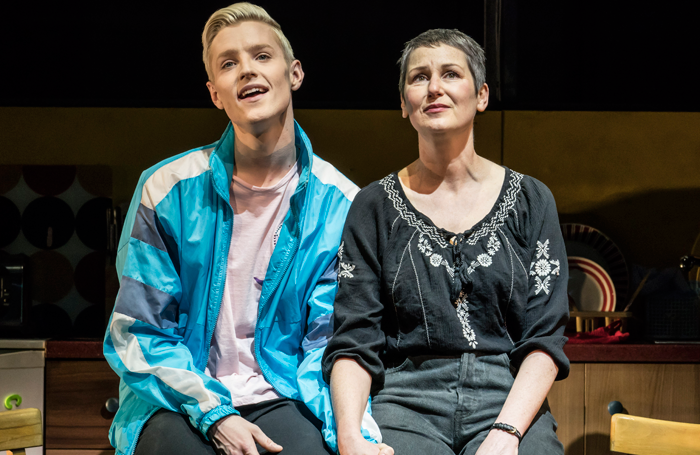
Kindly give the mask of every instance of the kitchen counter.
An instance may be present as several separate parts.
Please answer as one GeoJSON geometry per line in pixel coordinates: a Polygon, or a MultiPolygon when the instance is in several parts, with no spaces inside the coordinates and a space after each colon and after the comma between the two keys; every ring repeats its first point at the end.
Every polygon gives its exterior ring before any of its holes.
{"type": "MultiPolygon", "coordinates": [[[[640,343],[629,343],[625,344],[568,344],[563,348],[571,362],[578,363],[606,363],[610,362],[619,363],[700,363],[700,344],[662,344],[640,343]]],[[[49,340],[46,344],[46,359],[104,359],[101,340],[49,340]]]]}
{"type": "Polygon", "coordinates": [[[104,359],[103,350],[103,344],[102,340],[83,339],[79,340],[49,340],[46,345],[46,359],[104,359]]]}

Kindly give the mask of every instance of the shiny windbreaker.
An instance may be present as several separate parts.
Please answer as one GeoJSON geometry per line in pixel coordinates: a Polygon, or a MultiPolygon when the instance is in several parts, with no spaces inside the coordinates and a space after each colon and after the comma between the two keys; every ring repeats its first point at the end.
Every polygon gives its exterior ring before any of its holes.
{"type": "MultiPolygon", "coordinates": [[[[117,259],[120,288],[104,341],[104,355],[120,378],[120,406],[110,430],[110,440],[118,454],[131,455],[146,421],[160,408],[187,414],[193,426],[206,436],[208,428],[220,418],[238,412],[232,407],[229,390],[219,382],[204,373],[223,295],[232,227],[235,221],[228,197],[233,169],[234,130],[230,124],[217,143],[170,158],[145,171],[141,177],[124,224],[117,259]]],[[[266,379],[282,397],[303,401],[324,424],[323,436],[332,448],[338,448],[328,386],[321,376],[321,357],[332,331],[332,310],[337,287],[336,256],[346,215],[358,188],[332,166],[313,154],[310,141],[295,122],[295,143],[301,166],[301,174],[269,264],[260,299],[255,337],[255,356],[266,379]]],[[[367,411],[363,420],[363,433],[368,440],[381,440],[376,425],[367,411]]]]}

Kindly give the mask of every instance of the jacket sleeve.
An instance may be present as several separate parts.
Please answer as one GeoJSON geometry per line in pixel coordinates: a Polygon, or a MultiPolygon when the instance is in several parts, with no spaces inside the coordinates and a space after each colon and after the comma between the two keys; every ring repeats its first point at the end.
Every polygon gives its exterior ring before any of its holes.
{"type": "Polygon", "coordinates": [[[117,263],[120,288],[104,341],[104,357],[122,380],[140,399],[162,408],[188,415],[191,422],[205,436],[212,423],[227,415],[237,413],[231,405],[230,393],[223,385],[197,368],[191,353],[183,342],[183,330],[179,327],[180,315],[179,307],[182,296],[177,245],[159,216],[147,191],[143,189],[147,177],[144,173],[132,201],[122,234],[117,263]]]}
{"type": "MultiPolygon", "coordinates": [[[[297,372],[297,379],[299,391],[302,400],[309,408],[323,423],[322,433],[328,445],[337,453],[337,433],[332,408],[329,384],[323,379],[322,360],[325,349],[333,333],[333,305],[337,290],[338,268],[339,263],[337,254],[343,222],[347,211],[347,206],[342,215],[342,219],[333,221],[337,225],[337,233],[334,233],[333,247],[323,262],[324,271],[316,283],[307,302],[308,308],[308,314],[306,324],[306,331],[302,344],[304,358],[297,372]]],[[[362,420],[362,433],[366,440],[377,443],[382,441],[378,426],[371,416],[369,402],[362,420]]],[[[326,222],[326,235],[331,227],[326,222]]]]}

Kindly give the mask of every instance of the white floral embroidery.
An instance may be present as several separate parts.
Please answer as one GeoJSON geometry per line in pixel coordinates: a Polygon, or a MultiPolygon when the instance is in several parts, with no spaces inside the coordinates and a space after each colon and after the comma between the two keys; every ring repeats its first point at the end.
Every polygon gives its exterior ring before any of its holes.
{"type": "MultiPolygon", "coordinates": [[[[483,237],[495,232],[497,228],[503,225],[508,217],[510,212],[514,210],[518,195],[521,190],[521,182],[524,176],[517,172],[511,170],[508,187],[502,201],[499,204],[497,211],[489,221],[482,224],[480,228],[474,232],[466,239],[466,243],[473,246],[483,237]]],[[[405,204],[395,186],[395,180],[393,174],[383,178],[379,182],[385,190],[394,207],[402,218],[411,226],[416,228],[423,234],[427,236],[435,243],[444,249],[450,247],[449,243],[442,236],[435,227],[425,223],[414,214],[405,204]]],[[[517,225],[517,216],[515,219],[517,225]]]]}
{"type": "Polygon", "coordinates": [[[537,257],[538,259],[542,256],[546,257],[544,258],[549,258],[549,239],[548,239],[543,243],[538,240],[537,243],[537,257]]]}
{"type": "Polygon", "coordinates": [[[537,277],[535,277],[536,282],[535,285],[535,295],[539,294],[540,291],[544,291],[544,293],[548,295],[549,293],[550,276],[546,276],[543,281],[538,275],[537,277]]]}
{"type": "Polygon", "coordinates": [[[355,265],[342,262],[342,259],[344,247],[344,241],[342,241],[339,247],[337,255],[339,260],[339,265],[340,269],[338,273],[338,278],[352,278],[355,276],[351,272],[355,269],[355,265]]]}
{"type": "Polygon", "coordinates": [[[557,275],[557,277],[560,273],[560,261],[558,260],[549,260],[550,264],[554,265],[556,267],[551,271],[552,275],[557,275]]]}
{"type": "Polygon", "coordinates": [[[420,251],[426,255],[430,256],[431,255],[433,250],[427,239],[424,237],[422,233],[420,233],[418,241],[417,246],[419,250],[420,251]]]}
{"type": "MultiPolygon", "coordinates": [[[[469,245],[474,246],[482,237],[490,236],[485,249],[487,254],[482,254],[472,261],[467,270],[470,275],[478,266],[489,267],[493,262],[492,257],[500,250],[501,244],[496,235],[496,231],[503,225],[513,211],[515,226],[519,225],[515,205],[521,189],[522,174],[510,170],[510,176],[508,186],[495,214],[486,222],[482,223],[479,229],[471,233],[465,241],[469,245]]],[[[443,249],[448,249],[451,245],[443,237],[436,227],[425,223],[408,208],[395,187],[395,179],[393,174],[380,180],[378,184],[382,185],[393,205],[403,220],[420,233],[417,246],[420,252],[430,258],[431,265],[435,267],[444,266],[451,278],[454,278],[455,270],[439,253],[434,251],[432,243],[443,249]]],[[[470,325],[466,296],[461,300],[455,302],[458,317],[463,327],[463,333],[472,348],[476,348],[477,343],[475,334],[470,325]]]]}
{"type": "Polygon", "coordinates": [[[455,303],[457,314],[463,329],[463,335],[467,340],[472,349],[476,349],[478,343],[476,340],[476,335],[469,322],[469,312],[467,304],[467,297],[465,293],[461,291],[458,299],[455,303]]]}
{"type": "Polygon", "coordinates": [[[489,239],[487,246],[488,253],[492,256],[500,249],[501,243],[496,237],[494,232],[489,239]]]}
{"type": "Polygon", "coordinates": [[[351,264],[347,264],[342,262],[340,264],[341,269],[338,274],[338,277],[345,278],[353,278],[354,276],[351,272],[355,269],[355,265],[351,264]]]}
{"type": "Polygon", "coordinates": [[[437,267],[442,264],[444,260],[441,255],[437,253],[433,253],[430,257],[430,261],[433,266],[437,267]]]}
{"type": "Polygon", "coordinates": [[[496,236],[496,232],[492,232],[490,237],[487,243],[487,253],[489,254],[484,253],[480,254],[477,259],[472,261],[467,269],[467,273],[469,274],[473,273],[474,270],[480,266],[484,267],[488,267],[493,263],[492,258],[499,250],[501,246],[501,243],[496,236]]]}
{"type": "Polygon", "coordinates": [[[535,267],[536,274],[542,277],[548,275],[551,271],[551,266],[549,262],[545,259],[541,259],[536,262],[535,267]]]}
{"type": "Polygon", "coordinates": [[[420,233],[418,239],[417,246],[418,250],[426,256],[429,257],[431,265],[435,267],[444,266],[451,278],[454,276],[454,269],[449,264],[442,256],[440,253],[434,251],[434,250],[427,238],[425,238],[423,234],[418,231],[420,233]]]}
{"type": "Polygon", "coordinates": [[[530,276],[535,276],[535,294],[537,295],[542,292],[549,295],[552,276],[559,276],[560,272],[560,259],[550,259],[549,248],[550,241],[547,239],[543,242],[537,240],[536,255],[536,260],[531,263],[530,268],[530,276]]]}
{"type": "Polygon", "coordinates": [[[481,266],[485,267],[489,267],[492,263],[492,257],[485,253],[480,255],[477,258],[477,260],[481,266]]]}

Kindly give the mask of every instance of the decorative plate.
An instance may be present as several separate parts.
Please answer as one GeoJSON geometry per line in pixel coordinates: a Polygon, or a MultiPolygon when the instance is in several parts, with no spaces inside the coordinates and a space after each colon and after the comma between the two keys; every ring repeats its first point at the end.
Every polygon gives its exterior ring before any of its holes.
{"type": "Polygon", "coordinates": [[[580,224],[572,223],[568,224],[560,224],[568,256],[582,257],[592,260],[605,270],[610,277],[614,286],[617,300],[624,304],[627,298],[629,286],[629,276],[626,261],[619,248],[610,238],[600,231],[592,227],[580,224]]]}
{"type": "Polygon", "coordinates": [[[568,294],[573,300],[580,311],[614,311],[616,303],[616,295],[612,280],[605,270],[596,263],[586,258],[570,256],[568,257],[569,273],[568,294]]]}

